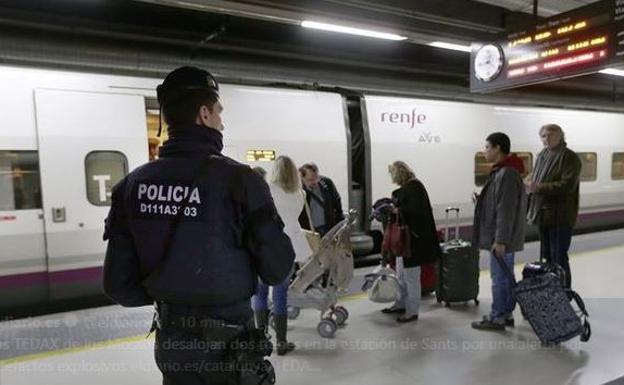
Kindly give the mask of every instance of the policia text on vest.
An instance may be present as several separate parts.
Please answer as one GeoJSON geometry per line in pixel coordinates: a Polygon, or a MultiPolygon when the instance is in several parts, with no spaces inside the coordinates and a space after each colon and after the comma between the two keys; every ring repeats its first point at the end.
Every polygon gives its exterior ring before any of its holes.
{"type": "Polygon", "coordinates": [[[184,217],[193,218],[197,217],[201,208],[201,200],[199,187],[195,187],[180,185],[139,183],[137,190],[136,199],[139,204],[139,214],[151,214],[167,216],[176,216],[180,210],[184,217]],[[181,204],[187,202],[186,206],[181,204]]]}

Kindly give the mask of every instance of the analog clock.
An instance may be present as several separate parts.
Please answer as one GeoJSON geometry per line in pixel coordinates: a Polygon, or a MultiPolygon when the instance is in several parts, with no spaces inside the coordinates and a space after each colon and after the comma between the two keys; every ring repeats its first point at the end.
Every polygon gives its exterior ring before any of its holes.
{"type": "Polygon", "coordinates": [[[487,44],[478,49],[474,57],[474,73],[476,78],[484,82],[488,82],[494,79],[501,72],[503,65],[503,52],[499,46],[492,44],[487,44]]]}

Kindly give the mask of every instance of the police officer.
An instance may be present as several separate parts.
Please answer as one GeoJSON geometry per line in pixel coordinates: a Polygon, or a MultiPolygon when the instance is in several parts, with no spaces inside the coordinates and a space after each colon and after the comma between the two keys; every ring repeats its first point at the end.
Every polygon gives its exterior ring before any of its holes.
{"type": "Polygon", "coordinates": [[[112,204],[106,223],[104,239],[108,241],[103,278],[104,292],[122,306],[141,306],[154,303],[157,309],[155,358],[163,377],[163,384],[231,384],[242,383],[240,370],[233,365],[241,336],[250,336],[252,314],[250,303],[258,277],[272,285],[282,282],[288,274],[294,258],[294,251],[273,202],[266,181],[250,168],[222,155],[223,142],[221,112],[218,83],[208,71],[192,67],[182,67],[170,72],[156,91],[168,129],[169,138],[160,149],[159,158],[134,170],[113,189],[112,204]]]}

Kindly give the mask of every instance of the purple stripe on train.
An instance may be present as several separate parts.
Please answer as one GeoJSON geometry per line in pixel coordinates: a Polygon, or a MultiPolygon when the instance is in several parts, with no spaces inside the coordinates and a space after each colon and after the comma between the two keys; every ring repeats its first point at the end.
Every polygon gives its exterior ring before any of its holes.
{"type": "MultiPolygon", "coordinates": [[[[102,266],[89,268],[58,271],[47,273],[46,271],[4,276],[0,276],[0,290],[7,289],[13,289],[22,287],[37,286],[42,286],[53,285],[83,282],[90,282],[94,283],[101,280],[102,272],[102,266]]],[[[624,222],[624,210],[609,211],[579,214],[579,225],[600,221],[617,222],[624,222]]],[[[466,238],[467,234],[472,234],[472,226],[460,226],[460,233],[462,237],[466,238]]],[[[454,228],[449,236],[453,237],[454,228]]]]}
{"type": "Polygon", "coordinates": [[[4,276],[0,276],[0,289],[12,289],[20,287],[37,286],[47,286],[47,272],[38,272],[21,274],[4,276]]]}
{"type": "Polygon", "coordinates": [[[4,276],[0,276],[0,290],[5,289],[13,289],[21,287],[54,285],[70,283],[85,282],[96,282],[101,280],[102,272],[102,266],[80,269],[76,269],[52,272],[48,274],[47,271],[4,276]]]}

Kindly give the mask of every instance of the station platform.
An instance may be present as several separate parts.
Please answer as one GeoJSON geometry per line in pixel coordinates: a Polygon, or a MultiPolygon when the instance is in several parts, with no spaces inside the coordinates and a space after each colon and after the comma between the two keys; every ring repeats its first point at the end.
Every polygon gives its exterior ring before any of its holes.
{"type": "MultiPolygon", "coordinates": [[[[353,293],[343,298],[342,304],[351,314],[345,326],[337,331],[334,339],[323,339],[315,332],[320,313],[304,309],[300,316],[289,323],[289,339],[296,343],[297,349],[284,357],[272,356],[271,360],[276,368],[279,384],[400,384],[587,384],[624,384],[624,373],[622,345],[624,338],[624,281],[621,276],[624,269],[624,229],[574,237],[571,258],[574,287],[584,298],[589,311],[593,334],[589,342],[583,344],[577,338],[555,347],[543,347],[528,324],[516,309],[516,327],[503,332],[486,332],[472,329],[469,323],[488,313],[491,302],[489,271],[483,269],[480,278],[480,306],[470,303],[447,308],[437,303],[434,296],[424,297],[419,321],[400,325],[392,317],[381,313],[382,304],[374,304],[355,289],[368,269],[357,269],[353,293]]],[[[134,384],[159,384],[162,378],[153,360],[153,337],[145,338],[152,312],[150,308],[126,309],[116,306],[99,308],[0,323],[0,385],[134,384]]],[[[530,260],[537,244],[533,243],[518,258],[516,273],[518,277],[524,260],[530,260]]]]}

